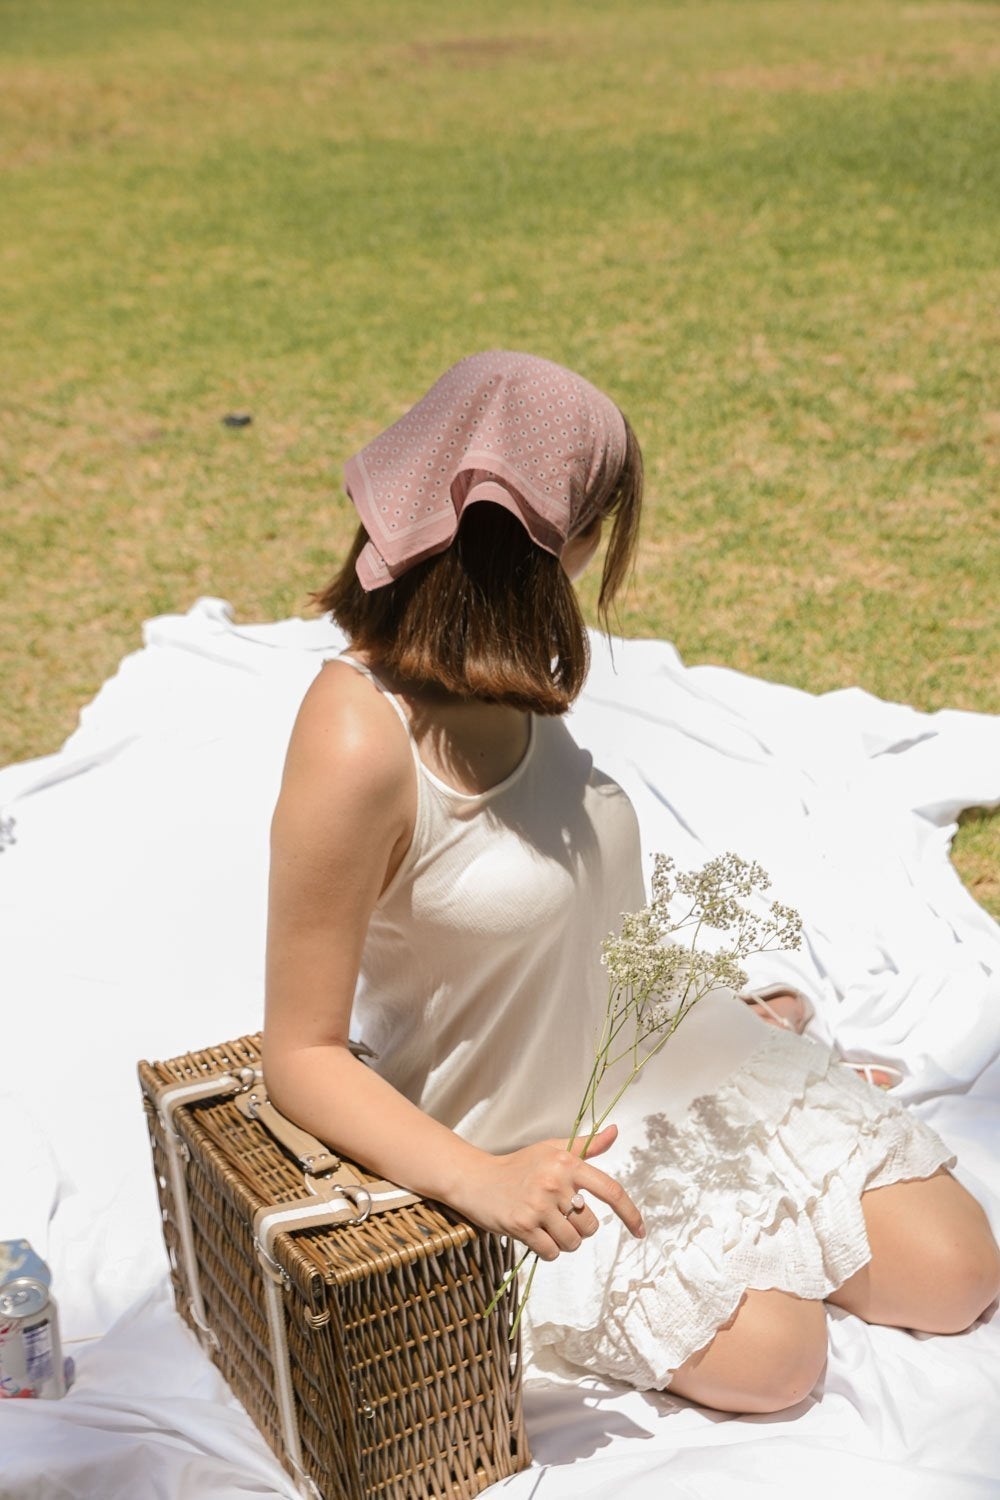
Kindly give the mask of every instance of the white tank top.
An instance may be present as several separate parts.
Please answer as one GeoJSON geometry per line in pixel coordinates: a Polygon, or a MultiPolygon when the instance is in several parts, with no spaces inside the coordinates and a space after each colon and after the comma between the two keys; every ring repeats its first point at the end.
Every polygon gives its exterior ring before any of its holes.
{"type": "Polygon", "coordinates": [[[468,795],[447,786],[421,762],[404,709],[367,668],[345,655],[392,702],[410,737],[417,777],[417,809],[412,843],[371,918],[362,963],[352,1028],[376,1054],[375,1069],[425,1111],[486,1150],[502,1151],[568,1132],[592,1065],[597,1031],[607,997],[607,975],[600,962],[602,938],[618,928],[621,914],[644,904],[638,828],[631,802],[616,783],[598,771],[558,718],[532,717],[527,751],[512,773],[484,794],[468,795]]]}
{"type": "MultiPolygon", "coordinates": [[[[638,822],[626,793],[576,744],[561,718],[532,717],[527,752],[508,778],[481,795],[464,794],[444,784],[421,760],[404,709],[367,667],[343,655],[386,696],[407,730],[417,773],[417,810],[412,844],[370,919],[355,1004],[353,1030],[377,1055],[374,1068],[426,1112],[485,1150],[503,1153],[545,1138],[567,1138],[591,1070],[607,1003],[608,976],[601,963],[601,942],[620,925],[621,915],[645,905],[638,822]]],[[[652,1113],[678,1120],[695,1098],[712,1093],[776,1035],[727,989],[707,993],[628,1091],[612,1115],[621,1138],[599,1165],[614,1172],[637,1138],[634,1123],[652,1113]]],[[[607,1098],[617,1085],[609,1074],[607,1098]]]]}

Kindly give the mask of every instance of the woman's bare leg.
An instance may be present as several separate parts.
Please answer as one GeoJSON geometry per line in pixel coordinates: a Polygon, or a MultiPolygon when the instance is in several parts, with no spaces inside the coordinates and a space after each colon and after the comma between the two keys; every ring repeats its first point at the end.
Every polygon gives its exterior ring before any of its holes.
{"type": "Polygon", "coordinates": [[[675,1372],[669,1388],[672,1393],[717,1410],[742,1414],[776,1412],[797,1404],[813,1389],[825,1365],[827,1346],[825,1312],[822,1302],[810,1302],[777,1290],[749,1290],[736,1313],[704,1349],[692,1356],[675,1372]]]}
{"type": "MultiPolygon", "coordinates": [[[[1000,1294],[1000,1254],[982,1207],[943,1169],[930,1178],[905,1181],[864,1193],[861,1201],[873,1257],[870,1262],[828,1297],[829,1302],[873,1323],[943,1334],[964,1332],[1000,1294]]],[[[806,1301],[783,1292],[750,1290],[735,1314],[706,1347],[680,1366],[671,1381],[670,1392],[717,1410],[743,1414],[781,1411],[803,1400],[817,1383],[825,1362],[827,1343],[823,1303],[806,1301]]]]}
{"type": "Polygon", "coordinates": [[[872,1254],[870,1262],[827,1298],[832,1303],[872,1323],[942,1334],[963,1332],[987,1309],[1000,1293],[1000,1253],[980,1204],[944,1169],[929,1178],[903,1181],[864,1193],[861,1200],[872,1254]]]}

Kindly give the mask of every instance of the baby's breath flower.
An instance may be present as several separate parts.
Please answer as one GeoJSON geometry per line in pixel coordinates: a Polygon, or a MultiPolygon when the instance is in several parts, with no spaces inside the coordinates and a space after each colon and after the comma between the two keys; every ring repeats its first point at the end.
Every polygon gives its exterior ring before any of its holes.
{"type": "Polygon", "coordinates": [[[663,1045],[693,1006],[710,991],[724,987],[739,989],[747,982],[741,961],[756,952],[799,947],[802,921],[794,910],[776,901],[763,911],[747,903],[771,885],[765,869],[730,852],[709,860],[699,871],[680,872],[671,856],[655,856],[649,904],[637,912],[623,914],[619,934],[609,936],[602,945],[602,961],[609,974],[609,1000],[603,1031],[597,1046],[594,1068],[570,1138],[574,1137],[589,1115],[591,1139],[642,1067],[663,1045]],[[631,1060],[631,1071],[623,1084],[616,1076],[610,1105],[598,1096],[609,1070],[624,1058],[631,1060]],[[728,934],[728,943],[708,948],[698,946],[702,929],[728,934]]]}
{"type": "MultiPolygon", "coordinates": [[[[711,991],[721,988],[741,989],[748,980],[740,962],[755,953],[800,947],[802,922],[796,911],[777,901],[762,909],[758,896],[771,886],[765,869],[730,852],[709,860],[699,871],[679,872],[671,856],[655,856],[649,904],[637,912],[623,914],[618,934],[608,936],[602,944],[602,962],[609,974],[608,1004],[592,1071],[568,1140],[581,1157],[643,1067],[660,1051],[692,1008],[711,991]],[[708,948],[698,945],[703,929],[728,935],[728,941],[708,948]],[[605,1098],[605,1083],[610,1084],[611,1099],[605,1098]]],[[[521,1297],[524,1308],[537,1264],[536,1256],[521,1297]]],[[[498,1292],[492,1306],[528,1256],[527,1251],[498,1292]]]]}

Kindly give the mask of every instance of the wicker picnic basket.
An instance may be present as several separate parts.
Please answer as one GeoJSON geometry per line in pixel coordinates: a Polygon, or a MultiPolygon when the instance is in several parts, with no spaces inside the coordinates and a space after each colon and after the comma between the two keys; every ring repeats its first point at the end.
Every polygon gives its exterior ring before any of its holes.
{"type": "Polygon", "coordinates": [[[519,1345],[510,1336],[517,1294],[513,1286],[489,1315],[484,1312],[512,1264],[512,1246],[451,1213],[341,1161],[273,1111],[262,1085],[259,1036],[247,1036],[224,1045],[139,1067],[176,1304],[302,1493],[321,1500],[462,1500],[523,1468],[529,1460],[521,1402],[519,1345]]]}

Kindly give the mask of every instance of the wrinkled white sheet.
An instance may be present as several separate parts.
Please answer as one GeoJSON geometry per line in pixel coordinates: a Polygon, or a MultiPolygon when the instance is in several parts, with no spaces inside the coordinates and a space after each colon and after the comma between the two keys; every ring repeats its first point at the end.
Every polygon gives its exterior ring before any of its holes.
{"type": "MultiPolygon", "coordinates": [[[[235,1500],[296,1492],[171,1307],[134,1061],[173,1055],[257,1028],[261,1015],[267,829],[291,721],[306,685],[339,639],[326,621],[235,627],[223,602],[203,599],[187,615],[150,621],[144,645],[103,688],[60,754],[0,771],[0,808],[14,819],[14,841],[0,855],[0,978],[4,999],[0,1076],[0,1237],[27,1236],[50,1263],[78,1381],[63,1402],[0,1402],[0,1500],[235,1500]]],[[[1000,930],[959,883],[947,856],[960,809],[1000,801],[1000,719],[954,711],[927,715],[850,690],[816,697],[712,667],[686,668],[665,642],[615,642],[613,659],[598,638],[590,684],[572,719],[575,734],[636,801],[647,854],[663,848],[687,866],[728,848],[760,860],[774,876],[774,893],[803,911],[808,943],[752,977],[795,979],[817,999],[816,1031],[854,1056],[890,1059],[908,1073],[902,1091],[959,1153],[959,1172],[1000,1224],[1000,930]]],[[[729,1498],[736,1492],[839,1497],[843,1492],[963,1500],[1000,1494],[1000,1318],[950,1340],[870,1327],[832,1310],[828,1371],[814,1397],[784,1416],[735,1419],[533,1365],[525,1400],[535,1466],[491,1492],[517,1500],[729,1498]]]]}

